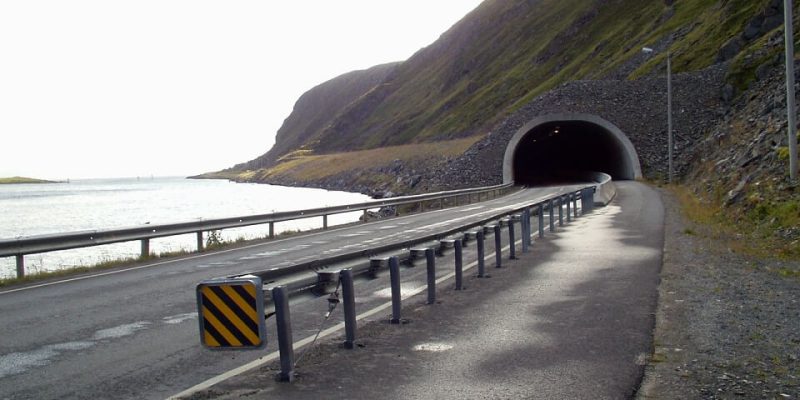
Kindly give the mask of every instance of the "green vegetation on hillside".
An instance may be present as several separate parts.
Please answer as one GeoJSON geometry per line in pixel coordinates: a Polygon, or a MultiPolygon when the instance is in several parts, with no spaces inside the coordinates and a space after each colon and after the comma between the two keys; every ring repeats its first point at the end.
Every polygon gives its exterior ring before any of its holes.
{"type": "Polygon", "coordinates": [[[693,193],[688,186],[675,186],[670,188],[680,201],[684,212],[689,219],[704,226],[707,230],[706,234],[715,239],[726,241],[729,249],[738,253],[763,258],[800,259],[800,245],[790,237],[800,226],[800,203],[796,199],[778,198],[774,200],[763,200],[763,193],[775,194],[774,188],[760,188],[762,191],[752,191],[748,200],[754,206],[750,207],[725,207],[723,195],[719,190],[711,198],[702,198],[693,193]]]}
{"type": "MultiPolygon", "coordinates": [[[[404,62],[394,65],[381,83],[371,86],[359,96],[354,96],[352,74],[332,80],[350,91],[348,102],[325,108],[326,117],[319,114],[320,107],[297,107],[287,121],[326,121],[315,125],[297,125],[296,133],[289,126],[282,128],[280,141],[303,137],[304,141],[291,147],[277,146],[282,154],[272,154],[268,165],[253,163],[237,166],[241,170],[275,166],[281,156],[303,149],[318,155],[483,135],[496,123],[537,96],[566,82],[583,79],[634,78],[663,70],[667,48],[672,55],[673,71],[677,73],[705,68],[716,62],[723,46],[743,31],[750,21],[769,6],[772,0],[678,0],[673,2],[630,0],[543,0],[536,2],[521,0],[487,0],[434,42],[404,62]],[[655,47],[659,51],[639,66],[641,59],[627,68],[628,63],[640,56],[643,46],[655,47]]],[[[756,43],[745,43],[751,49],[756,43]]]]}

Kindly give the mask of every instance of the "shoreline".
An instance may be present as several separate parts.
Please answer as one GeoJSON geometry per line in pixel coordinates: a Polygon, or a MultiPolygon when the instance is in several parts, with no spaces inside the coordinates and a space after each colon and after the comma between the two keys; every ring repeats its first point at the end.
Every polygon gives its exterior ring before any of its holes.
{"type": "Polygon", "coordinates": [[[15,176],[13,177],[0,177],[0,185],[25,184],[45,184],[66,183],[70,181],[56,181],[25,177],[15,176]]]}

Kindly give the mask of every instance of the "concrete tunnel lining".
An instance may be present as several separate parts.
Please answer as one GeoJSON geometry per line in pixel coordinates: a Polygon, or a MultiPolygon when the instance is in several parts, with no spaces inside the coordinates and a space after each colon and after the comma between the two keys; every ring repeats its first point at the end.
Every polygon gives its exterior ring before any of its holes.
{"type": "MultiPolygon", "coordinates": [[[[628,180],[642,178],[640,163],[637,152],[630,140],[618,127],[597,115],[577,113],[555,113],[541,116],[534,118],[517,131],[507,145],[504,156],[503,167],[503,183],[526,183],[524,178],[518,180],[524,172],[517,170],[524,161],[519,153],[523,151],[533,149],[533,144],[536,140],[529,138],[534,135],[541,134],[543,129],[550,129],[561,126],[592,131],[588,134],[580,137],[583,132],[578,133],[574,132],[562,135],[570,138],[575,145],[580,147],[557,148],[565,154],[570,151],[584,151],[584,158],[591,158],[606,167],[601,169],[613,169],[613,171],[598,171],[609,173],[615,179],[628,180]]],[[[552,171],[543,171],[542,175],[552,174],[552,171]]],[[[561,141],[567,140],[562,137],[561,141]]]]}

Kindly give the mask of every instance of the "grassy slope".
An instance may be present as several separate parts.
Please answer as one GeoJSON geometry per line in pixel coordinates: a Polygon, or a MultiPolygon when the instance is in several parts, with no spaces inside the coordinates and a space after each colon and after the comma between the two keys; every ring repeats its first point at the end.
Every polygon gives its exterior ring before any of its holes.
{"type": "Polygon", "coordinates": [[[223,177],[246,181],[253,181],[266,180],[270,178],[279,178],[293,180],[318,180],[333,176],[348,171],[357,170],[365,166],[376,167],[390,164],[395,160],[422,161],[434,158],[455,156],[461,154],[482,137],[477,136],[462,139],[430,143],[393,146],[350,152],[315,155],[300,151],[286,156],[280,164],[273,168],[269,169],[243,171],[237,172],[232,175],[218,175],[214,177],[223,177]]]}
{"type": "MultiPolygon", "coordinates": [[[[339,150],[356,147],[365,148],[482,133],[503,116],[541,93],[567,81],[601,77],[638,53],[643,45],[650,45],[672,32],[684,30],[685,34],[677,35],[671,48],[675,72],[700,69],[713,64],[720,47],[743,28],[749,18],[766,4],[767,0],[685,0],[676,2],[673,15],[662,23],[661,19],[670,11],[659,1],[623,0],[603,2],[580,0],[542,0],[534,7],[518,2],[487,2],[453,29],[453,38],[445,34],[442,45],[434,45],[414,57],[431,62],[423,63],[413,58],[400,67],[390,93],[373,107],[369,117],[346,131],[331,130],[322,136],[322,142],[317,151],[324,152],[328,146],[339,150]],[[466,43],[460,42],[456,36],[475,35],[466,43]]],[[[637,76],[663,65],[665,55],[660,53],[633,75],[637,76]]]]}
{"type": "MultiPolygon", "coordinates": [[[[714,63],[720,48],[742,30],[752,16],[764,8],[769,0],[677,0],[671,10],[663,1],[619,0],[602,1],[572,0],[509,1],[487,0],[434,43],[400,65],[386,82],[375,87],[337,113],[337,117],[325,129],[315,133],[301,148],[318,155],[483,135],[498,121],[545,91],[571,80],[602,78],[639,53],[642,46],[652,46],[673,34],[671,49],[674,72],[702,69],[714,63]]],[[[630,75],[634,78],[664,68],[664,52],[657,54],[630,75]]],[[[261,171],[256,175],[266,177],[298,164],[294,159],[293,164],[277,165],[275,171],[261,171]]],[[[373,165],[368,159],[365,165],[347,164],[355,170],[373,165]]],[[[298,180],[311,179],[314,174],[305,177],[296,172],[298,180]]]]}

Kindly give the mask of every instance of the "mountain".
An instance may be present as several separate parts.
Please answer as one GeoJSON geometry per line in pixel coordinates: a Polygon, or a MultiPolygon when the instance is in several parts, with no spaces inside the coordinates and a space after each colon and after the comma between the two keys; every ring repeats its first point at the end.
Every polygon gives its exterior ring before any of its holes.
{"type": "MultiPolygon", "coordinates": [[[[629,87],[627,94],[638,93],[648,97],[656,85],[643,86],[647,79],[663,75],[666,53],[670,53],[674,74],[694,74],[724,62],[724,73],[705,89],[725,85],[727,98],[744,91],[755,78],[758,67],[775,58],[777,50],[761,51],[781,24],[781,0],[486,0],[431,44],[403,62],[348,73],[317,86],[301,96],[278,133],[275,146],[259,158],[207,176],[250,181],[317,186],[371,192],[410,192],[441,186],[424,173],[431,168],[486,148],[491,132],[526,105],[571,82],[611,82],[608,88],[629,87]],[[641,53],[643,45],[658,50],[652,58],[641,53]],[[432,144],[445,142],[454,146],[439,146],[434,153],[432,144]]],[[[704,92],[705,77],[700,79],[675,102],[687,104],[689,115],[696,110],[691,98],[699,93],[718,103],[718,94],[704,92]]],[[[679,119],[675,122],[693,131],[688,146],[704,132],[693,126],[696,121],[710,121],[707,115],[679,119]]],[[[654,177],[664,159],[646,152],[642,156],[646,176],[654,177]]],[[[469,176],[485,176],[484,183],[495,181],[497,177],[482,170],[469,176]]],[[[663,144],[639,140],[645,148],[654,149],[663,144]]],[[[654,110],[627,110],[655,116],[654,110]]],[[[637,99],[622,93],[619,97],[635,103],[637,99]]],[[[601,112],[611,106],[597,105],[592,110],[601,112]]],[[[464,186],[481,183],[458,179],[464,186]]],[[[568,99],[565,103],[576,104],[583,99],[568,99]]],[[[496,162],[497,154],[484,155],[496,162]]]]}
{"type": "Polygon", "coordinates": [[[366,70],[353,71],[321,84],[304,93],[296,102],[292,113],[286,119],[277,133],[275,144],[266,154],[249,162],[238,165],[234,169],[257,169],[272,165],[282,156],[302,148],[320,132],[332,124],[336,117],[350,105],[378,85],[385,81],[388,75],[393,72],[399,63],[393,63],[373,67],[366,70]]]}

